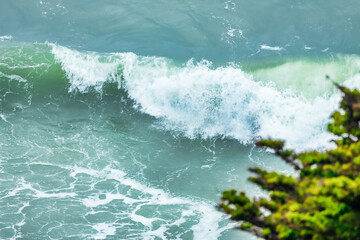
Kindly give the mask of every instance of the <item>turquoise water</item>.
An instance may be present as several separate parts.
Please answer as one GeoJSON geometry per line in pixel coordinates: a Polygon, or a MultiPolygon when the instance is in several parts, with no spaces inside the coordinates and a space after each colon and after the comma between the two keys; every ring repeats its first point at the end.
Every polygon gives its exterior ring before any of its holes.
{"type": "Polygon", "coordinates": [[[254,165],[291,174],[295,174],[288,166],[263,149],[255,148],[253,144],[257,139],[269,137],[285,139],[289,148],[304,149],[326,149],[332,146],[326,128],[331,113],[337,106],[340,96],[331,81],[339,82],[349,87],[360,87],[359,27],[359,3],[350,0],[345,4],[338,1],[261,1],[254,3],[247,1],[127,1],[5,0],[0,3],[0,239],[254,239],[250,234],[234,229],[237,225],[216,209],[222,191],[231,188],[242,189],[252,196],[263,196],[264,192],[246,180],[249,176],[247,169],[254,165]]]}

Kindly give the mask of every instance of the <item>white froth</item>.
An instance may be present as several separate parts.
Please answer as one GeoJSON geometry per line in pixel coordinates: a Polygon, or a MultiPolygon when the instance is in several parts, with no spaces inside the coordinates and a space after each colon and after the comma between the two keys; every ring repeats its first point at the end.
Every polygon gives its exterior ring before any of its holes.
{"type": "Polygon", "coordinates": [[[120,194],[116,194],[106,193],[105,196],[106,197],[102,199],[101,200],[99,196],[94,196],[87,198],[82,201],[85,206],[88,207],[97,207],[101,205],[105,205],[110,203],[111,201],[116,200],[121,200],[126,204],[133,204],[141,201],[131,198],[124,196],[126,195],[120,194]]]}
{"type": "Polygon", "coordinates": [[[119,63],[116,59],[110,56],[106,57],[106,56],[103,57],[92,52],[80,53],[82,52],[71,50],[71,49],[53,44],[49,44],[52,46],[52,52],[54,55],[56,60],[61,63],[63,69],[66,73],[69,80],[71,84],[70,91],[76,90],[76,89],[82,92],[89,90],[89,87],[94,87],[97,91],[101,91],[103,84],[108,80],[117,80],[116,74],[119,63]]]}
{"type": "Polygon", "coordinates": [[[5,36],[0,36],[0,41],[3,41],[12,40],[13,37],[10,35],[3,35],[5,36]]]}
{"type": "Polygon", "coordinates": [[[93,226],[92,226],[95,230],[99,231],[92,237],[95,239],[106,239],[107,236],[115,235],[116,231],[116,227],[115,227],[110,224],[102,223],[100,223],[93,226]]]}
{"type": "MultiPolygon", "coordinates": [[[[233,66],[213,68],[210,62],[204,60],[197,64],[190,61],[184,66],[175,66],[173,62],[164,58],[152,57],[140,57],[132,53],[118,53],[106,55],[101,55],[93,53],[83,53],[63,47],[52,45],[55,58],[61,63],[69,78],[72,90],[88,91],[89,87],[94,87],[100,91],[102,84],[108,80],[120,82],[120,78],[117,73],[120,68],[130,97],[134,100],[141,111],[157,118],[165,129],[181,133],[190,138],[194,138],[200,136],[204,138],[215,137],[227,137],[236,139],[245,144],[259,138],[275,138],[285,140],[288,146],[300,150],[329,147],[331,135],[327,133],[326,127],[331,113],[337,106],[340,94],[318,96],[312,99],[308,99],[292,92],[288,89],[280,91],[271,81],[266,83],[254,81],[252,76],[233,66]]],[[[272,47],[262,44],[261,49],[281,51],[282,47],[272,47]]]]}
{"type": "Polygon", "coordinates": [[[360,89],[360,73],[358,74],[357,74],[349,79],[344,83],[344,85],[352,89],[360,89]]]}
{"type": "Polygon", "coordinates": [[[218,136],[224,136],[237,139],[244,143],[248,143],[257,137],[272,137],[286,140],[290,147],[305,148],[327,146],[330,137],[322,128],[326,125],[329,115],[336,105],[337,98],[318,97],[313,102],[294,95],[289,92],[281,92],[272,86],[254,81],[251,76],[238,69],[231,67],[212,69],[208,63],[194,64],[190,61],[184,68],[172,68],[165,63],[157,64],[158,68],[146,66],[139,60],[131,66],[132,71],[125,76],[127,88],[131,97],[137,101],[143,112],[161,119],[166,128],[179,131],[191,138],[200,135],[204,138],[218,136]],[[308,141],[310,137],[314,141],[308,141]],[[164,68],[169,70],[164,72],[164,68]]]}
{"type": "MultiPolygon", "coordinates": [[[[161,189],[148,186],[126,176],[126,174],[120,170],[108,166],[100,171],[75,168],[71,175],[74,176],[79,173],[87,173],[100,178],[109,179],[117,181],[122,185],[128,185],[130,189],[137,190],[142,193],[139,199],[136,199],[121,193],[103,193],[101,199],[99,194],[83,199],[82,202],[86,207],[94,208],[108,204],[114,200],[122,200],[124,204],[128,204],[129,216],[133,222],[139,223],[146,227],[149,231],[141,232],[143,239],[153,239],[155,236],[164,239],[165,237],[164,233],[172,226],[179,226],[187,221],[185,220],[191,216],[199,216],[199,223],[195,224],[192,229],[194,235],[194,239],[218,239],[222,232],[234,226],[233,224],[227,224],[225,227],[219,228],[219,223],[225,219],[224,214],[218,211],[211,204],[201,201],[192,200],[185,198],[175,197],[161,189]],[[177,205],[181,210],[181,217],[173,222],[156,217],[146,217],[139,214],[138,211],[147,206],[160,206],[163,205],[177,205]],[[153,223],[156,221],[164,221],[159,228],[153,229],[153,223]]],[[[105,236],[102,230],[97,233],[98,239],[105,236]]]]}
{"type": "Polygon", "coordinates": [[[263,50],[278,51],[280,51],[284,49],[284,48],[277,46],[270,46],[263,44],[265,45],[261,45],[260,48],[263,50]]]}
{"type": "Polygon", "coordinates": [[[20,76],[13,74],[5,74],[1,72],[0,73],[0,77],[5,77],[5,78],[20,82],[25,83],[28,81],[20,76]]]}
{"type": "Polygon", "coordinates": [[[223,214],[218,211],[214,211],[213,208],[205,205],[199,205],[196,209],[204,214],[203,215],[198,224],[193,226],[192,229],[194,233],[194,239],[198,239],[217,240],[221,233],[226,230],[235,227],[236,223],[233,223],[229,224],[222,228],[214,228],[211,226],[217,225],[218,222],[223,218],[223,214]]]}

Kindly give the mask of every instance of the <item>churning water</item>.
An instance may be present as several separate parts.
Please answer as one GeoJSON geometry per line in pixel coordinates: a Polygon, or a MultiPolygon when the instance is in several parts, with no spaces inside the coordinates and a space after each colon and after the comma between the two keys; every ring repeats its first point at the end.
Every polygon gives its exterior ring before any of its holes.
{"type": "Polygon", "coordinates": [[[247,168],[255,165],[292,174],[291,169],[269,153],[253,147],[254,140],[268,137],[286,140],[287,146],[298,150],[330,148],[331,136],[325,131],[331,112],[336,109],[340,96],[331,81],[335,81],[350,87],[360,87],[360,27],[360,4],[354,0],[345,3],[333,0],[307,1],[266,0],[254,2],[242,0],[169,1],[117,0],[96,1],[46,0],[1,0],[0,8],[0,239],[252,239],[250,235],[234,229],[236,225],[215,208],[222,191],[230,188],[243,189],[252,196],[264,195],[260,189],[246,181],[248,174],[247,168]]]}

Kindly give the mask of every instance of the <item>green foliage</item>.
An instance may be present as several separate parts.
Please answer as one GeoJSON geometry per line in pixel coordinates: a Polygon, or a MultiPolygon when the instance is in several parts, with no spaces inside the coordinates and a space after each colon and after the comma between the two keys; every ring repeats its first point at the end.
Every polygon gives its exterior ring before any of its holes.
{"type": "Polygon", "coordinates": [[[267,239],[312,239],[316,240],[327,239],[360,239],[360,103],[360,92],[356,90],[350,90],[342,86],[337,85],[344,95],[340,104],[341,111],[337,111],[332,114],[333,122],[328,125],[328,130],[338,137],[335,141],[337,148],[324,152],[313,151],[296,154],[292,151],[284,150],[284,142],[276,140],[260,140],[256,146],[270,148],[286,162],[299,171],[299,177],[295,178],[274,172],[269,172],[256,167],[249,170],[256,175],[249,178],[250,181],[269,191],[270,195],[268,199],[263,198],[250,200],[245,193],[232,190],[223,192],[220,208],[230,215],[233,220],[241,221],[241,229],[251,232],[260,237],[267,239]]]}

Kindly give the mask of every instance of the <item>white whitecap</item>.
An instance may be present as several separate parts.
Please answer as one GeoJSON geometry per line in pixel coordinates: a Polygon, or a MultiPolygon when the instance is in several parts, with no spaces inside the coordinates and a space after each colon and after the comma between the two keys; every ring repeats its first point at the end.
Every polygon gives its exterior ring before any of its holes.
{"type": "Polygon", "coordinates": [[[259,47],[263,50],[278,51],[284,50],[284,49],[283,47],[275,46],[269,46],[264,44],[259,47]]]}
{"type": "Polygon", "coordinates": [[[5,36],[0,36],[0,41],[8,41],[13,39],[14,38],[10,35],[3,35],[5,36]]]}

